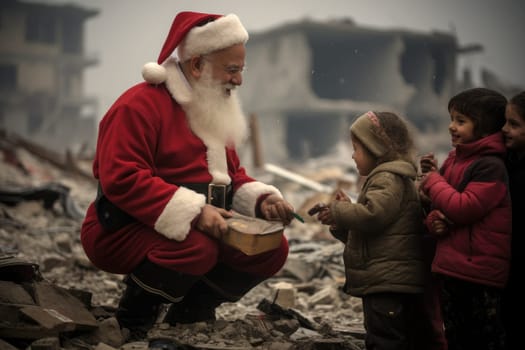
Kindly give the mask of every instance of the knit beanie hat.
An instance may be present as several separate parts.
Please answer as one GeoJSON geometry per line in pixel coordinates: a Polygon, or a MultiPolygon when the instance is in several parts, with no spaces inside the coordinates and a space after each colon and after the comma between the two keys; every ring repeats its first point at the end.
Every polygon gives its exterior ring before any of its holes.
{"type": "Polygon", "coordinates": [[[381,126],[379,120],[374,112],[369,111],[358,117],[351,126],[350,130],[353,135],[358,138],[361,143],[377,158],[384,156],[390,149],[385,138],[386,135],[381,130],[381,126]]]}

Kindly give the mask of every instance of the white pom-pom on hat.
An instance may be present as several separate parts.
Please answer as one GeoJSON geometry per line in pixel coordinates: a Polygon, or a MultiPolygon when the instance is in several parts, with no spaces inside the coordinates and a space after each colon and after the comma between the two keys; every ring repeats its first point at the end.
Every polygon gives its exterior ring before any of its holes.
{"type": "Polygon", "coordinates": [[[142,75],[145,81],[151,84],[160,84],[166,81],[167,73],[165,67],[155,62],[148,62],[143,66],[142,71],[142,75]]]}

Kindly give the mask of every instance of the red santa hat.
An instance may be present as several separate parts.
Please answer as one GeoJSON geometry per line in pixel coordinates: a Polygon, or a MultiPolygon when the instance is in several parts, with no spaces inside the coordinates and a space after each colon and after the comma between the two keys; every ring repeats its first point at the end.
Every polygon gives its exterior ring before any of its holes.
{"type": "Polygon", "coordinates": [[[147,82],[154,84],[159,84],[164,82],[167,77],[166,69],[161,65],[177,51],[180,60],[184,61],[196,55],[202,55],[226,48],[239,43],[245,43],[248,39],[248,34],[238,17],[234,14],[223,15],[192,12],[180,12],[174,19],[157,61],[145,64],[142,71],[142,75],[147,82]]]}

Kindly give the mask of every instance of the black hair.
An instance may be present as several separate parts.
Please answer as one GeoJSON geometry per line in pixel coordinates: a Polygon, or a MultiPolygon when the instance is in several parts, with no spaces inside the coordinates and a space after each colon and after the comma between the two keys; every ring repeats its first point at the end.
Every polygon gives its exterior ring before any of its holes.
{"type": "Polygon", "coordinates": [[[503,95],[496,91],[485,88],[471,88],[463,91],[452,97],[448,104],[448,112],[454,110],[472,119],[474,123],[474,135],[479,138],[484,136],[490,134],[500,131],[505,123],[505,111],[507,100],[503,95]]]}
{"type": "Polygon", "coordinates": [[[509,101],[509,105],[512,105],[520,117],[524,120],[525,120],[525,91],[523,91],[513,96],[509,101]]]}

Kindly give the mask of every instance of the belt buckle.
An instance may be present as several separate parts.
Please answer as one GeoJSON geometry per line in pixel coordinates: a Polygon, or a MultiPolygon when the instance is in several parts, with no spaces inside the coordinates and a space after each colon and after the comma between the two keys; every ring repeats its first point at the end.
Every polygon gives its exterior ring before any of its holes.
{"type": "Polygon", "coordinates": [[[225,209],[226,207],[226,193],[227,185],[221,184],[214,184],[210,183],[208,186],[208,190],[207,203],[225,209]]]}

